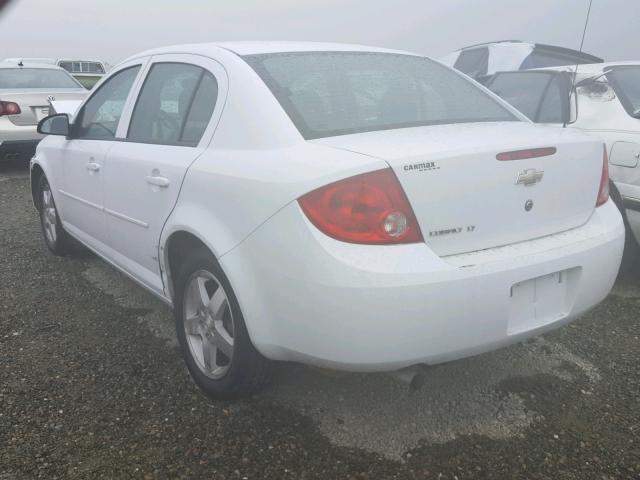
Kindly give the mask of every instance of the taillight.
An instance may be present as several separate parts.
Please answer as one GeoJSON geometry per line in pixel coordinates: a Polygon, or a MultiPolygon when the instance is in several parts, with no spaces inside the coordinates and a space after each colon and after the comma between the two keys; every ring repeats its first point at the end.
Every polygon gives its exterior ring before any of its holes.
{"type": "Polygon", "coordinates": [[[0,116],[7,115],[16,115],[22,113],[18,104],[14,102],[10,102],[0,101],[0,116]]]}
{"type": "Polygon", "coordinates": [[[604,147],[603,162],[602,171],[599,189],[597,198],[596,207],[600,206],[607,202],[609,198],[609,180],[608,157],[606,145],[604,147]]]}
{"type": "Polygon", "coordinates": [[[400,184],[391,169],[384,169],[345,179],[325,186],[306,194],[298,199],[303,212],[318,229],[327,235],[345,242],[365,244],[399,244],[421,242],[423,238],[413,211],[400,184]]]}

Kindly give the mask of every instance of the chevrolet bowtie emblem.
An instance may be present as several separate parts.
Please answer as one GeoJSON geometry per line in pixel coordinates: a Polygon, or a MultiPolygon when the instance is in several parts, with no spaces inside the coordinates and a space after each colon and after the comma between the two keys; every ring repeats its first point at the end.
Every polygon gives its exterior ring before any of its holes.
{"type": "Polygon", "coordinates": [[[519,172],[517,177],[516,184],[517,185],[531,186],[541,181],[543,177],[544,171],[539,171],[535,169],[526,169],[520,172],[519,172]]]}

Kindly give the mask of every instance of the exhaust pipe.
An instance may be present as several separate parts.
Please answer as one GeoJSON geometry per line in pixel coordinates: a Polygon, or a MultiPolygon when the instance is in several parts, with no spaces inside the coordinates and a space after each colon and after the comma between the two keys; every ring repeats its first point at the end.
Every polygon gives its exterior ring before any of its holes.
{"type": "Polygon", "coordinates": [[[418,365],[412,366],[396,371],[389,373],[393,378],[403,384],[408,386],[412,390],[418,390],[425,386],[426,380],[426,376],[424,372],[424,368],[418,365]]]}

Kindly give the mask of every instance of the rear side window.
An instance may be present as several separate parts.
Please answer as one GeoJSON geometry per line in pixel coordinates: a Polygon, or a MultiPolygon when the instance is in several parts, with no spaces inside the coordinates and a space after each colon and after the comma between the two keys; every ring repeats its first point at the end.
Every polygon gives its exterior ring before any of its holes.
{"type": "Polygon", "coordinates": [[[489,52],[488,47],[484,47],[480,48],[476,48],[462,51],[459,56],[454,65],[454,68],[474,78],[478,76],[486,75],[488,70],[489,52]]]}
{"type": "Polygon", "coordinates": [[[303,52],[254,55],[244,57],[265,82],[303,136],[308,139],[371,131],[442,124],[502,121],[518,121],[516,117],[474,83],[440,64],[424,58],[410,55],[360,52],[303,52]]]}
{"type": "Polygon", "coordinates": [[[567,79],[560,74],[545,72],[510,72],[495,74],[487,84],[488,88],[515,107],[533,121],[539,123],[563,123],[568,116],[568,105],[569,91],[565,84],[567,79]]]}
{"type": "Polygon", "coordinates": [[[132,141],[146,143],[183,145],[192,146],[198,143],[210,119],[217,97],[217,85],[213,77],[198,66],[180,63],[156,63],[151,69],[144,83],[134,108],[127,138],[132,141]]]}

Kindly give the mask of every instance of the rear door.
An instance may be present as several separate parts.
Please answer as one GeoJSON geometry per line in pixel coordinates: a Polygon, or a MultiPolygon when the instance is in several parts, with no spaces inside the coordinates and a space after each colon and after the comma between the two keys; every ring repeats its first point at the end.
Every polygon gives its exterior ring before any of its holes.
{"type": "Polygon", "coordinates": [[[183,179],[189,167],[203,152],[210,141],[221,112],[227,89],[227,79],[223,67],[213,60],[197,56],[166,54],[152,57],[125,124],[121,125],[118,133],[123,139],[109,151],[105,176],[105,207],[109,246],[116,252],[116,263],[158,293],[163,291],[158,259],[158,247],[161,231],[178,198],[183,179]]]}
{"type": "Polygon", "coordinates": [[[141,68],[141,61],[123,67],[103,84],[80,109],[71,128],[70,136],[58,153],[59,167],[64,173],[60,178],[58,193],[61,215],[64,225],[70,232],[101,253],[105,254],[104,244],[106,237],[104,214],[103,179],[106,154],[114,144],[115,135],[124,109],[141,68]]]}

